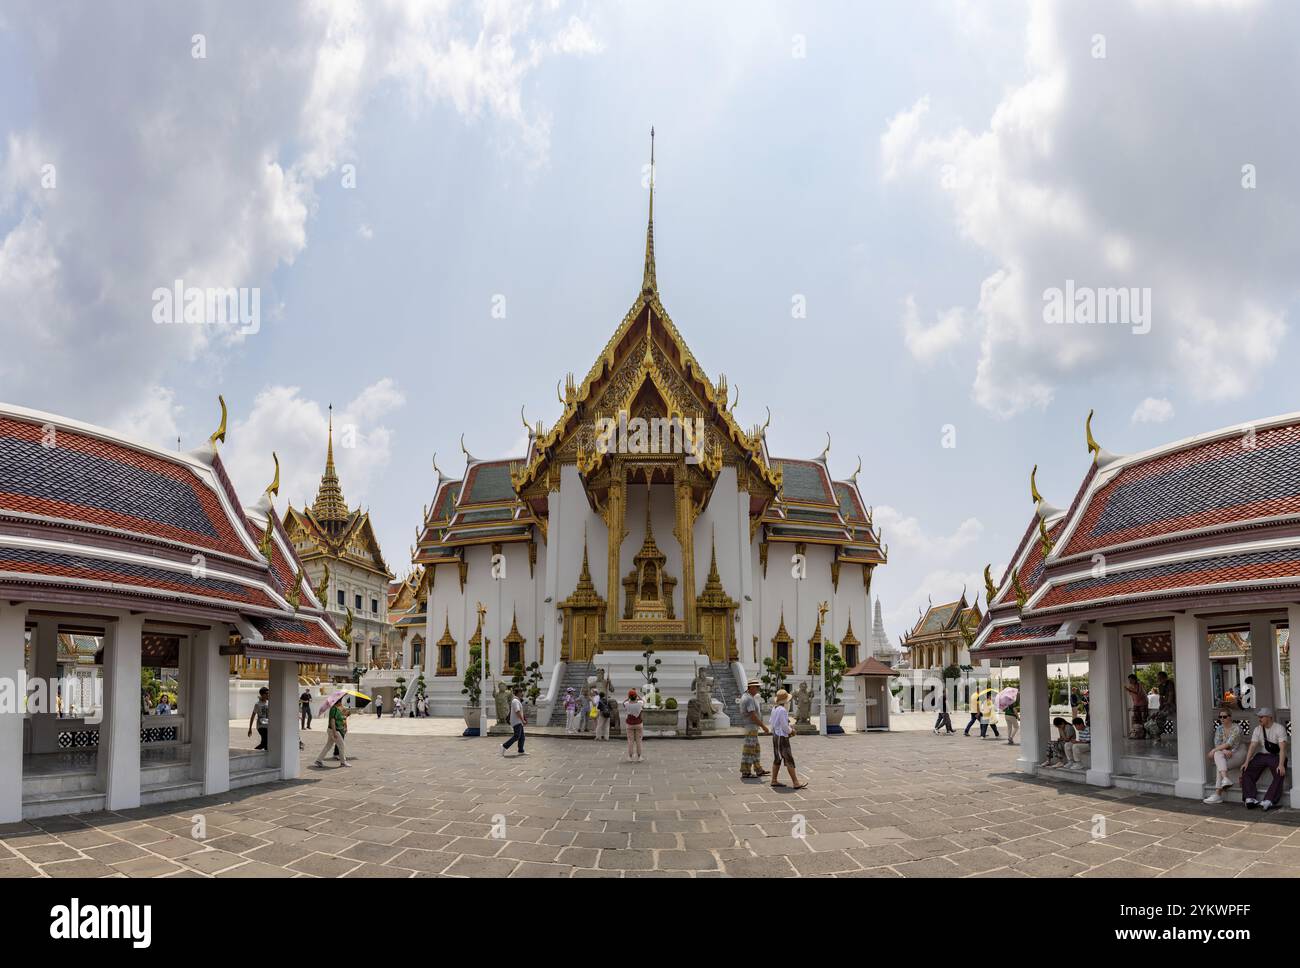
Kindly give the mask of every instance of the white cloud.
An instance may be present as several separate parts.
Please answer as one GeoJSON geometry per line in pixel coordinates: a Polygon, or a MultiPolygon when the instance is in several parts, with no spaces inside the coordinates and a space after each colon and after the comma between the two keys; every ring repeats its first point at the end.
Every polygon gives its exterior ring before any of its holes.
{"type": "Polygon", "coordinates": [[[903,320],[904,342],[907,349],[914,358],[922,362],[928,362],[960,343],[965,335],[965,315],[963,307],[955,307],[941,313],[933,325],[926,327],[920,321],[914,297],[910,294],[905,301],[903,320]]]}
{"type": "Polygon", "coordinates": [[[965,518],[952,534],[946,535],[931,535],[924,530],[918,518],[906,515],[892,507],[885,505],[874,508],[873,521],[884,533],[884,541],[891,546],[891,553],[902,549],[910,557],[946,558],[968,547],[979,539],[984,531],[984,526],[976,517],[965,518]]]}
{"type": "Polygon", "coordinates": [[[983,588],[982,573],[940,568],[928,571],[902,598],[891,602],[882,601],[882,614],[887,628],[894,631],[895,636],[911,631],[930,604],[940,604],[957,600],[965,588],[968,603],[973,603],[983,588]]]}
{"type": "Polygon", "coordinates": [[[1027,78],[1003,97],[984,129],[925,130],[932,92],[892,119],[881,136],[880,175],[889,184],[910,175],[918,186],[939,185],[951,205],[954,229],[997,266],[982,283],[971,315],[981,348],[972,385],[976,401],[1003,416],[1050,403],[1058,386],[1106,372],[1115,379],[1165,371],[1200,399],[1226,399],[1247,393],[1258,371],[1271,363],[1287,333],[1285,309],[1300,293],[1293,266],[1300,260],[1300,223],[1274,214],[1300,209],[1300,182],[1284,175],[1300,147],[1295,127],[1258,123],[1261,99],[1292,102],[1300,91],[1300,64],[1282,38],[1300,34],[1300,7],[1287,3],[1129,3],[1103,0],[1085,5],[1034,2],[1024,50],[1027,78]],[[1129,326],[1049,326],[1043,322],[1043,292],[1069,280],[1082,287],[1138,287],[1152,290],[1151,332],[1139,338],[1129,326]],[[1258,188],[1242,188],[1241,166],[1257,165],[1258,188]],[[1093,58],[1092,35],[1107,36],[1107,57],[1093,58]]]}
{"type": "MultiPolygon", "coordinates": [[[[0,213],[8,216],[0,243],[0,385],[8,399],[52,410],[106,414],[103,421],[131,424],[140,387],[167,381],[167,368],[200,358],[215,366],[244,340],[233,327],[153,324],[151,293],[180,279],[191,287],[270,287],[276,270],[295,262],[306,247],[320,182],[354,159],[353,134],[368,101],[390,87],[406,94],[412,113],[447,103],[470,122],[491,122],[490,134],[535,166],[549,156],[549,120],[525,101],[524,86],[546,59],[594,52],[600,43],[583,21],[544,5],[486,0],[462,6],[438,0],[379,3],[298,1],[271,5],[163,4],[125,20],[108,4],[83,9],[32,3],[6,14],[2,26],[23,49],[34,110],[28,129],[9,132],[0,150],[0,213]],[[206,38],[206,58],[193,58],[190,37],[199,32],[206,38]],[[41,184],[46,164],[55,166],[56,188],[41,184]]],[[[262,294],[264,307],[276,304],[270,289],[262,294]]]]}
{"type": "Polygon", "coordinates": [[[1171,402],[1167,399],[1162,398],[1146,397],[1137,407],[1130,418],[1132,423],[1163,423],[1173,418],[1175,411],[1171,402]]]}
{"type": "Polygon", "coordinates": [[[184,409],[175,403],[175,393],[173,389],[154,385],[123,412],[112,428],[133,439],[168,449],[176,448],[179,435],[178,420],[184,409]]]}
{"type": "MultiPolygon", "coordinates": [[[[281,491],[277,505],[282,511],[290,500],[298,508],[314,499],[325,467],[329,417],[328,403],[305,398],[298,387],[276,385],[259,392],[247,417],[233,420],[221,455],[241,499],[253,503],[273,478],[272,452],[279,456],[281,468],[281,491]]],[[[384,379],[363,389],[353,400],[334,407],[334,454],[342,488],[350,507],[365,506],[373,483],[386,471],[392,456],[393,434],[385,419],[403,406],[406,399],[391,379],[384,379]]]]}

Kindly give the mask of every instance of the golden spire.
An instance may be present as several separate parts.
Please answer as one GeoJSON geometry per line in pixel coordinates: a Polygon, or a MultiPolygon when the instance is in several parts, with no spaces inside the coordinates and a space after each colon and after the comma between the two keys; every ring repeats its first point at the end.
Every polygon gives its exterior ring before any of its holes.
{"type": "Polygon", "coordinates": [[[652,126],[651,131],[651,147],[649,197],[649,213],[646,237],[646,243],[643,282],[643,293],[649,295],[657,293],[657,285],[654,250],[653,225],[654,163],[654,130],[652,126]]]}
{"type": "Polygon", "coordinates": [[[312,509],[317,519],[323,521],[345,521],[348,517],[348,508],[343,496],[334,460],[332,437],[332,403],[329,409],[329,425],[326,468],[312,509]]]}

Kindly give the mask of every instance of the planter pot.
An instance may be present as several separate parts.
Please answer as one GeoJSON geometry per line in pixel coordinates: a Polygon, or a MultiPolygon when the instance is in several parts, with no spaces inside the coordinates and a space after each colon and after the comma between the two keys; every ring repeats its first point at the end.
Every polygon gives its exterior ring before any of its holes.
{"type": "Polygon", "coordinates": [[[475,729],[479,727],[481,710],[479,705],[465,705],[463,708],[463,717],[467,728],[475,729]]]}
{"type": "Polygon", "coordinates": [[[645,709],[643,714],[644,718],[643,723],[647,732],[652,731],[676,731],[678,724],[678,709],[645,709]]]}
{"type": "Polygon", "coordinates": [[[844,715],[845,705],[841,703],[836,704],[827,704],[826,710],[827,726],[836,726],[840,725],[844,715]]]}

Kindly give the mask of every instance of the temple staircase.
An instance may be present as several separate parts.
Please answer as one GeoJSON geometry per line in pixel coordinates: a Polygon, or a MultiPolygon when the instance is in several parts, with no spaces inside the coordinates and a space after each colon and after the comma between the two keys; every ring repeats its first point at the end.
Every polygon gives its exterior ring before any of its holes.
{"type": "Polygon", "coordinates": [[[712,697],[722,703],[723,715],[727,722],[718,722],[719,726],[739,723],[738,701],[740,694],[735,674],[730,663],[711,661],[709,671],[714,680],[712,697]]]}
{"type": "Polygon", "coordinates": [[[564,674],[556,693],[556,698],[549,725],[562,727],[566,725],[566,715],[563,699],[566,689],[572,688],[576,694],[580,694],[581,690],[587,683],[588,677],[594,675],[591,660],[584,662],[566,661],[564,674]]]}

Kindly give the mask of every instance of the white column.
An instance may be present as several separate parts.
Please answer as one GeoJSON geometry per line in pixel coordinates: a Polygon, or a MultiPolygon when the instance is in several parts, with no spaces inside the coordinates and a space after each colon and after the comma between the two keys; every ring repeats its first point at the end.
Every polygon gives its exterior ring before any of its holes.
{"type": "Polygon", "coordinates": [[[42,712],[30,716],[31,752],[37,753],[57,752],[58,719],[57,715],[58,637],[58,624],[55,618],[40,618],[33,632],[31,674],[45,684],[41,689],[47,692],[46,705],[42,712]]]}
{"type": "Polygon", "coordinates": [[[1256,709],[1266,706],[1271,707],[1282,705],[1283,698],[1280,693],[1277,650],[1272,626],[1267,617],[1253,616],[1250,623],[1250,633],[1252,672],[1256,709]]]}
{"type": "MultiPolygon", "coordinates": [[[[13,706],[0,707],[0,823],[19,822],[22,818],[23,728],[24,719],[20,696],[13,695],[13,706]]],[[[25,671],[24,648],[26,613],[26,605],[12,606],[5,600],[0,600],[0,675],[16,683],[21,679],[20,673],[25,671]]]]}
{"type": "Polygon", "coordinates": [[[856,720],[856,732],[867,732],[867,724],[868,710],[867,701],[869,696],[875,689],[874,681],[865,676],[856,676],[859,702],[859,708],[856,720]]]}
{"type": "Polygon", "coordinates": [[[1175,786],[1175,796],[1202,799],[1207,778],[1206,750],[1210,717],[1208,695],[1208,651],[1203,645],[1203,636],[1199,621],[1190,613],[1175,614],[1173,633],[1178,761],[1178,776],[1175,786]]]}
{"type": "Polygon", "coordinates": [[[1089,661],[1089,680],[1091,739],[1090,764],[1087,774],[1087,783],[1108,788],[1113,783],[1114,759],[1124,715],[1119,679],[1119,650],[1117,630],[1103,628],[1098,622],[1090,625],[1090,638],[1097,646],[1089,661]]]}
{"type": "Polygon", "coordinates": [[[562,485],[548,492],[548,507],[549,521],[545,546],[545,600],[541,607],[539,627],[546,633],[547,641],[544,668],[546,676],[544,688],[549,688],[551,671],[555,669],[561,654],[562,625],[555,619],[558,613],[557,604],[568,593],[559,591],[560,558],[562,534],[562,485]]]}
{"type": "Polygon", "coordinates": [[[196,633],[191,646],[191,668],[194,679],[190,687],[191,706],[187,713],[191,726],[191,777],[203,781],[203,794],[221,793],[230,790],[229,759],[229,702],[228,661],[219,651],[222,638],[216,631],[196,633]]]}
{"type": "MultiPolygon", "coordinates": [[[[1300,640],[1300,605],[1287,605],[1288,622],[1291,635],[1296,637],[1291,639],[1291,646],[1289,711],[1292,722],[1292,740],[1288,752],[1292,770],[1300,759],[1296,754],[1296,737],[1300,735],[1300,731],[1294,723],[1294,719],[1300,707],[1300,667],[1296,660],[1296,645],[1300,640]]],[[[1300,808],[1300,783],[1296,783],[1293,775],[1290,805],[1293,809],[1300,808]]]]}
{"type": "Polygon", "coordinates": [[[98,774],[105,793],[105,805],[110,811],[140,806],[141,766],[141,709],[142,617],[134,615],[125,615],[106,629],[103,666],[105,713],[100,725],[97,761],[98,774]]]}
{"type": "Polygon", "coordinates": [[[299,721],[297,709],[298,683],[298,666],[296,662],[276,659],[269,662],[270,718],[268,746],[272,765],[279,767],[281,779],[294,779],[300,774],[299,739],[299,721]]]}
{"type": "Polygon", "coordinates": [[[1020,659],[1021,751],[1018,766],[1021,772],[1032,774],[1038,772],[1038,765],[1043,758],[1050,731],[1047,674],[1047,657],[1043,655],[1027,655],[1020,659]]]}
{"type": "Polygon", "coordinates": [[[738,598],[740,619],[737,640],[737,655],[748,676],[760,676],[762,672],[761,662],[753,655],[753,639],[755,632],[755,601],[753,571],[753,556],[750,535],[749,517],[750,497],[746,491],[739,491],[737,503],[737,553],[739,557],[740,588],[738,598]]]}

